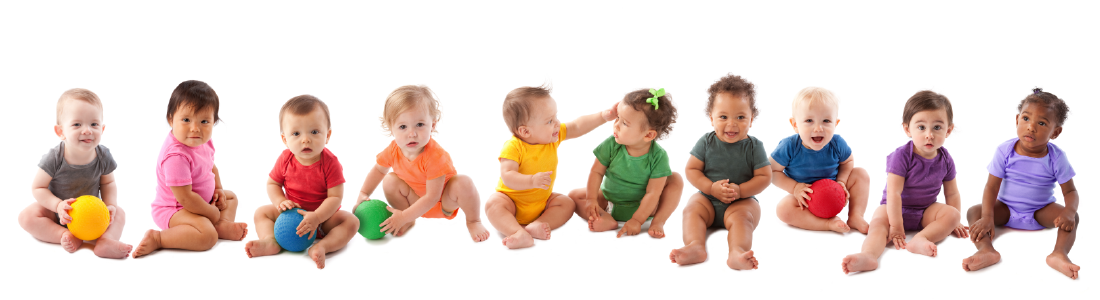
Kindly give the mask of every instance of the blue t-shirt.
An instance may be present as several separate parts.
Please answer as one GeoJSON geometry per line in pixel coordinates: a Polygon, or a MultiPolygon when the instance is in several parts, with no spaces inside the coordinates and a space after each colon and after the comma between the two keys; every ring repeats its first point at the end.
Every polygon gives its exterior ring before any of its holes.
{"type": "Polygon", "coordinates": [[[804,183],[811,183],[820,179],[830,179],[835,180],[838,173],[839,164],[851,156],[851,149],[840,135],[834,134],[830,142],[820,150],[816,151],[806,148],[797,133],[781,140],[776,148],[771,154],[772,159],[780,165],[785,167],[784,174],[797,182],[804,183]]]}

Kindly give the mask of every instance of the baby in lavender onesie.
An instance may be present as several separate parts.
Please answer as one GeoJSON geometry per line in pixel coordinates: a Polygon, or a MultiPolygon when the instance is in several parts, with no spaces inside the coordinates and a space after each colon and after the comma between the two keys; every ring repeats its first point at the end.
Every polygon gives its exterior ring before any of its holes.
{"type": "Polygon", "coordinates": [[[1080,219],[1077,213],[1079,198],[1072,179],[1076,175],[1066,155],[1060,148],[1049,142],[1060,135],[1069,110],[1065,102],[1054,95],[1037,88],[1019,104],[1016,120],[1018,137],[1008,140],[997,147],[993,159],[987,167],[989,173],[982,204],[971,207],[968,212],[968,219],[971,225],[970,234],[978,250],[975,254],[963,260],[963,268],[968,271],[977,270],[999,262],[1000,254],[992,247],[992,241],[995,236],[994,226],[1005,226],[1017,229],[1032,230],[1047,228],[1058,228],[1054,251],[1046,259],[1047,265],[1073,279],[1077,278],[1080,267],[1069,260],[1068,254],[1076,238],[1076,228],[1080,219]],[[1053,195],[1055,183],[1061,187],[1065,206],[1055,203],[1056,199],[1053,195]]]}

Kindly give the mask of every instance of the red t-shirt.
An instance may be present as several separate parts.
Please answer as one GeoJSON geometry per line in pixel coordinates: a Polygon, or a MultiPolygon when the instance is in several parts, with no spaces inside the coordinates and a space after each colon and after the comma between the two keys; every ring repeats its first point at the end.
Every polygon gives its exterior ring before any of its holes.
{"type": "Polygon", "coordinates": [[[315,211],[328,196],[327,190],[345,182],[342,172],[342,167],[336,157],[327,148],[322,151],[320,160],[308,166],[303,165],[295,159],[293,153],[288,149],[283,151],[269,175],[272,180],[283,185],[287,198],[308,211],[315,211]]]}

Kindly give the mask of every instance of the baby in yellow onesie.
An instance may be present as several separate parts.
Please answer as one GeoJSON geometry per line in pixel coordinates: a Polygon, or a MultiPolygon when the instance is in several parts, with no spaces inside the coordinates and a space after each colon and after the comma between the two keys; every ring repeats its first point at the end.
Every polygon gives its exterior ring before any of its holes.
{"type": "Polygon", "coordinates": [[[533,239],[549,239],[551,230],[560,227],[571,217],[574,210],[574,201],[565,195],[552,192],[557,164],[557,148],[562,141],[582,136],[608,121],[616,119],[618,102],[609,109],[593,114],[580,117],[572,122],[562,124],[557,118],[557,108],[555,100],[550,97],[550,89],[546,87],[521,87],[510,92],[504,101],[503,116],[513,135],[505,144],[498,159],[501,165],[501,177],[495,192],[489,198],[486,204],[486,214],[491,224],[507,236],[502,243],[510,249],[523,248],[533,246],[533,239]]]}

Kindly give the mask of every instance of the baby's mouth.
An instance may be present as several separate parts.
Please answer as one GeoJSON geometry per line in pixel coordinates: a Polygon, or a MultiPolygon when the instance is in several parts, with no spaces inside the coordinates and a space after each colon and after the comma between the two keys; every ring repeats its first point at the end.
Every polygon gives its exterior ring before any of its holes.
{"type": "Polygon", "coordinates": [[[95,141],[92,139],[80,139],[82,140],[78,140],[82,143],[91,143],[95,141]]]}
{"type": "Polygon", "coordinates": [[[815,143],[821,143],[824,139],[824,137],[811,137],[811,140],[815,143]]]}
{"type": "Polygon", "coordinates": [[[406,144],[406,146],[412,148],[410,147],[415,147],[419,144],[416,142],[410,142],[406,144]]]}
{"type": "Polygon", "coordinates": [[[738,137],[739,132],[724,132],[724,134],[727,138],[732,139],[736,138],[737,135],[738,137]]]}
{"type": "Polygon", "coordinates": [[[313,151],[312,149],[307,147],[302,150],[302,153],[312,153],[313,151]]]}

